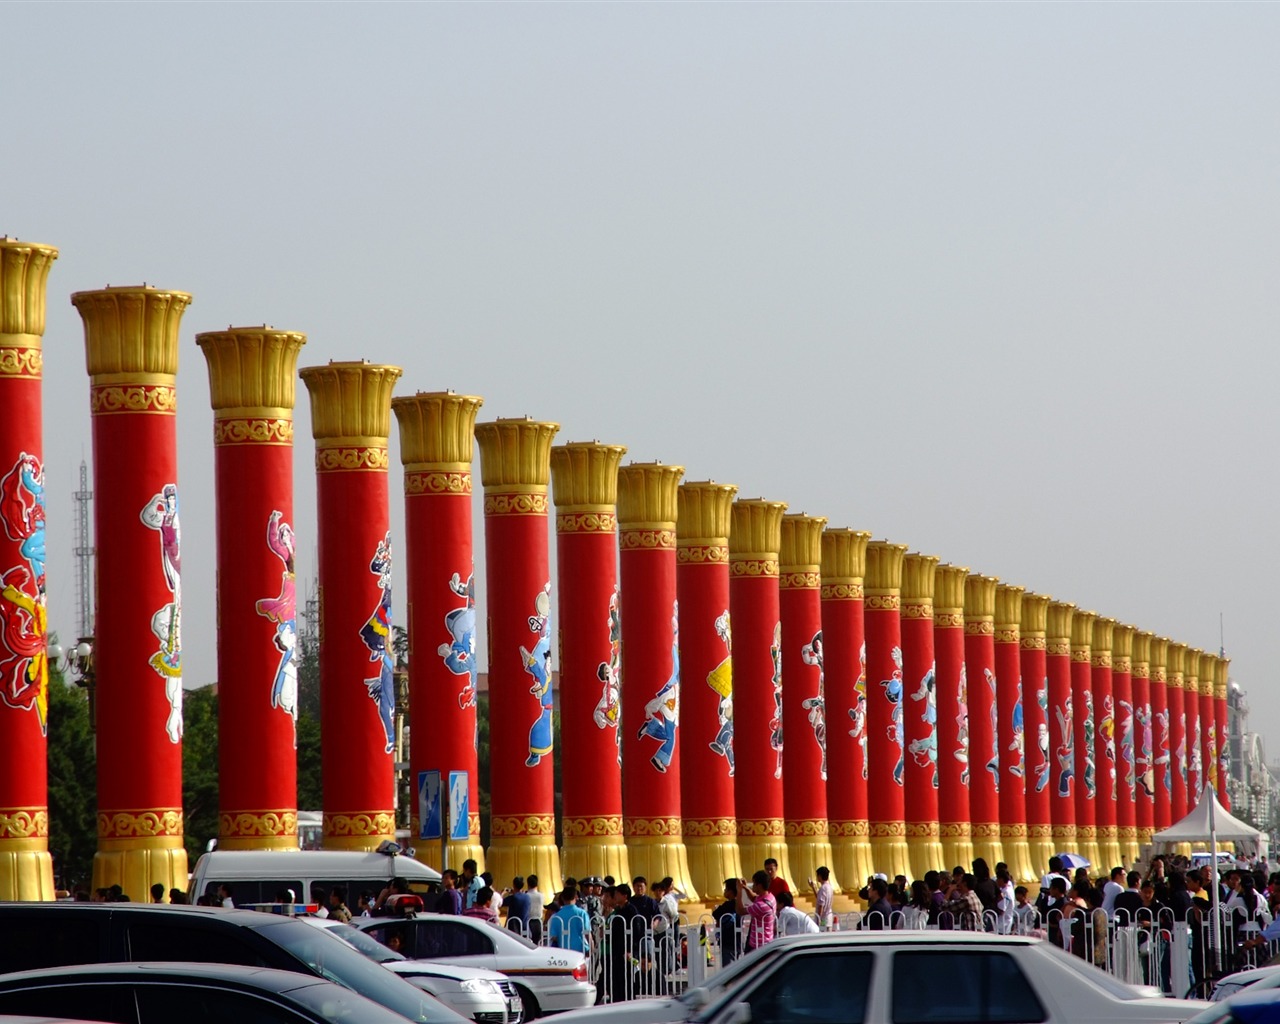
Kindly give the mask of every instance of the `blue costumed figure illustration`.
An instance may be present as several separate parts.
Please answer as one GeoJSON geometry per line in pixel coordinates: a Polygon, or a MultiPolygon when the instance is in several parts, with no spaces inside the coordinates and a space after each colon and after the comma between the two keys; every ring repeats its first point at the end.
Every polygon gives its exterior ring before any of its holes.
{"type": "Polygon", "coordinates": [[[1022,777],[1024,772],[1025,754],[1023,693],[1021,678],[1017,685],[1017,693],[1016,700],[1011,712],[1012,732],[1013,736],[1007,749],[1016,756],[1014,763],[1010,765],[1009,770],[1014,777],[1022,777]]]}
{"type": "Polygon", "coordinates": [[[536,767],[543,757],[551,753],[553,746],[553,702],[550,637],[550,583],[535,597],[535,614],[528,617],[529,631],[539,636],[532,650],[520,647],[523,668],[535,681],[529,692],[537,697],[540,705],[538,717],[530,728],[527,767],[536,767]]]}
{"type": "Polygon", "coordinates": [[[1046,676],[1042,686],[1037,689],[1037,703],[1040,709],[1040,721],[1038,725],[1037,745],[1040,755],[1040,762],[1036,768],[1035,791],[1040,792],[1044,790],[1049,781],[1050,765],[1050,741],[1048,721],[1048,680],[1046,676]]]}
{"type": "Polygon", "coordinates": [[[385,753],[392,753],[395,747],[394,714],[395,710],[394,655],[392,639],[391,586],[392,560],[391,540],[389,530],[383,540],[379,541],[374,555],[370,562],[369,571],[377,577],[381,595],[378,605],[360,631],[360,636],[370,653],[370,661],[379,663],[379,674],[364,681],[370,697],[376,704],[385,734],[385,753]]]}
{"type": "Polygon", "coordinates": [[[27,566],[17,565],[0,572],[0,645],[5,656],[0,661],[0,700],[15,709],[35,711],[42,735],[47,735],[48,670],[46,653],[45,534],[44,475],[41,461],[34,455],[21,451],[14,465],[0,482],[0,520],[7,538],[19,543],[19,552],[27,566]]]}
{"type": "Polygon", "coordinates": [[[923,677],[917,689],[911,696],[913,701],[923,701],[921,720],[929,726],[929,732],[927,736],[912,741],[909,748],[916,763],[921,767],[932,766],[932,788],[938,789],[937,742],[936,680],[936,662],[923,677]]]}
{"type": "Polygon", "coordinates": [[[733,741],[732,644],[730,613],[726,610],[714,620],[714,630],[726,647],[725,658],[708,674],[707,683],[716,692],[718,699],[717,713],[718,727],[715,739],[709,743],[709,748],[718,756],[725,757],[728,767],[728,776],[733,778],[735,769],[733,741]]]}
{"type": "Polygon", "coordinates": [[[894,782],[900,786],[903,785],[905,770],[905,744],[903,710],[902,704],[904,693],[902,665],[902,653],[900,647],[895,646],[892,650],[892,657],[896,667],[893,672],[890,679],[880,681],[885,696],[893,706],[891,723],[887,731],[888,736],[898,747],[898,759],[892,774],[894,782]]]}
{"type": "Polygon", "coordinates": [[[656,770],[662,773],[667,771],[674,753],[679,709],[679,659],[678,602],[672,616],[673,629],[672,670],[668,679],[655,695],[645,706],[646,719],[639,731],[639,739],[647,736],[659,740],[661,745],[650,760],[656,770]]]}
{"type": "Polygon", "coordinates": [[[1056,751],[1060,772],[1058,779],[1057,795],[1061,798],[1071,797],[1075,766],[1073,722],[1073,705],[1071,696],[1068,694],[1063,705],[1054,708],[1060,732],[1061,740],[1056,751]]]}
{"type": "Polygon", "coordinates": [[[283,563],[281,588],[278,597],[259,599],[255,604],[256,613],[274,623],[276,632],[272,642],[281,654],[270,692],[270,705],[289,715],[294,726],[294,744],[296,748],[297,698],[298,693],[297,668],[295,657],[297,642],[296,619],[295,540],[291,526],[283,520],[283,514],[275,509],[269,516],[267,528],[267,546],[283,563]]]}
{"type": "Polygon", "coordinates": [[[470,573],[464,582],[459,573],[454,572],[448,585],[452,593],[464,600],[464,604],[447,612],[445,618],[445,627],[451,638],[450,643],[443,643],[438,646],[437,653],[443,660],[446,668],[453,674],[466,677],[466,681],[458,695],[459,708],[464,710],[476,705],[477,691],[476,687],[477,671],[475,656],[475,639],[476,623],[474,578],[470,573]]]}

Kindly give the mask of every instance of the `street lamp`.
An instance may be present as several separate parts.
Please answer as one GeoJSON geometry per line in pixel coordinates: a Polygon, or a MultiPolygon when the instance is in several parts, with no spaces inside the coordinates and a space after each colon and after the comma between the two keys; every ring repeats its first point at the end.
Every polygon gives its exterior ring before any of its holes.
{"type": "Polygon", "coordinates": [[[65,673],[70,675],[75,685],[87,691],[91,730],[96,731],[94,637],[81,637],[75,646],[66,651],[56,642],[49,645],[47,651],[47,657],[65,673]]]}

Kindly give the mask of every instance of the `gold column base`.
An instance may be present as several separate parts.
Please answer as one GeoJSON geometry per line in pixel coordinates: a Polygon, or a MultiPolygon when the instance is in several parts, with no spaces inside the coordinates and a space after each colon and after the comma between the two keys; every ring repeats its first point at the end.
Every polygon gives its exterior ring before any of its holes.
{"type": "MultiPolygon", "coordinates": [[[[1053,854],[1077,852],[1084,856],[1088,856],[1079,848],[1080,842],[1075,825],[1053,824],[1051,827],[1053,854]]],[[[1046,874],[1048,869],[1046,860],[1046,874]]]]}
{"type": "Polygon", "coordinates": [[[787,847],[792,871],[796,876],[788,879],[794,894],[807,894],[811,892],[808,883],[810,879],[816,880],[817,867],[827,867],[831,874],[830,880],[836,891],[840,888],[839,877],[834,864],[834,853],[830,840],[828,822],[824,821],[789,821],[785,823],[787,847]]]}
{"type": "Polygon", "coordinates": [[[831,821],[829,825],[831,834],[833,875],[839,878],[842,884],[841,891],[855,899],[860,889],[874,871],[869,835],[869,823],[863,820],[841,822],[831,821]]]}
{"type": "Polygon", "coordinates": [[[692,882],[705,901],[719,902],[725,879],[742,877],[744,872],[741,854],[737,841],[736,822],[732,817],[712,820],[699,820],[683,819],[683,832],[692,882]]]}
{"type": "Polygon", "coordinates": [[[56,898],[51,857],[47,848],[47,839],[43,836],[33,838],[0,840],[0,901],[51,901],[56,898]]]}
{"type": "Polygon", "coordinates": [[[1154,826],[1140,826],[1138,829],[1138,840],[1139,848],[1152,844],[1154,834],[1157,831],[1154,826]]]}
{"type": "MultiPolygon", "coordinates": [[[[994,877],[995,864],[1006,859],[1001,838],[1001,828],[999,823],[973,823],[971,827],[974,852],[974,858],[984,858],[994,877]]],[[[967,871],[971,869],[971,863],[965,865],[967,871]]]]}
{"type": "Polygon", "coordinates": [[[1028,824],[1028,840],[1031,864],[1034,874],[1033,881],[1038,885],[1042,876],[1048,872],[1048,863],[1050,858],[1060,851],[1056,847],[1058,843],[1051,825],[1045,824],[1028,824]]]}
{"type": "Polygon", "coordinates": [[[1026,825],[1021,822],[1001,825],[1001,842],[1004,854],[1003,859],[1007,864],[1016,885],[1020,884],[1029,886],[1033,883],[1038,883],[1040,876],[1033,867],[1026,825]]]}
{"type": "Polygon", "coordinates": [[[946,858],[940,836],[940,827],[938,822],[907,822],[906,829],[910,861],[912,870],[909,877],[921,880],[929,870],[941,872],[950,870],[951,865],[947,865],[946,858]]]}
{"type": "Polygon", "coordinates": [[[1098,827],[1094,825],[1081,825],[1077,824],[1075,849],[1060,852],[1076,852],[1090,862],[1091,870],[1095,872],[1108,869],[1103,868],[1103,856],[1100,850],[1098,840],[1098,827]]]}
{"type": "Polygon", "coordinates": [[[92,885],[94,889],[120,885],[125,896],[136,902],[149,902],[149,889],[156,883],[162,884],[167,892],[173,887],[185,892],[188,886],[188,859],[181,835],[108,838],[99,837],[98,848],[93,860],[92,885]]]}
{"type": "Polygon", "coordinates": [[[948,873],[959,865],[968,871],[975,856],[972,838],[971,825],[967,822],[961,823],[947,823],[940,826],[943,862],[948,873]]]}
{"type": "Polygon", "coordinates": [[[766,859],[772,858],[778,861],[778,873],[796,890],[796,881],[792,873],[788,848],[786,844],[783,819],[737,819],[737,842],[743,869],[743,876],[749,880],[756,871],[762,870],[766,859]]]}
{"type": "Polygon", "coordinates": [[[1131,867],[1138,861],[1140,854],[1138,838],[1138,830],[1136,826],[1124,825],[1117,827],[1119,845],[1124,863],[1127,869],[1131,867]]]}
{"type": "Polygon", "coordinates": [[[336,812],[325,810],[322,815],[322,846],[324,850],[352,851],[373,852],[384,841],[395,842],[395,820],[393,811],[387,810],[336,812]]]}
{"type": "Polygon", "coordinates": [[[911,878],[910,853],[905,839],[906,827],[904,822],[872,822],[870,839],[873,863],[873,873],[884,873],[890,882],[898,873],[911,878]]]}
{"type": "Polygon", "coordinates": [[[494,835],[486,855],[486,869],[492,873],[495,881],[503,880],[504,887],[517,875],[527,876],[533,874],[538,876],[540,890],[549,897],[561,890],[563,885],[559,852],[554,840],[554,830],[546,834],[532,835],[494,835]]]}
{"type": "Polygon", "coordinates": [[[684,843],[680,818],[668,819],[627,819],[626,824],[626,842],[629,862],[636,876],[644,876],[650,885],[664,877],[671,877],[677,892],[683,894],[686,901],[699,902],[698,888],[693,884],[688,855],[684,843]],[[656,829],[654,822],[662,822],[656,829]]]}
{"type": "Polygon", "coordinates": [[[224,811],[219,816],[218,848],[222,850],[259,851],[276,850],[297,850],[299,846],[296,810],[286,809],[224,811]]]}
{"type": "Polygon", "coordinates": [[[1109,873],[1114,867],[1121,866],[1128,868],[1125,859],[1120,847],[1118,836],[1118,827],[1114,825],[1100,825],[1096,828],[1098,832],[1098,844],[1101,860],[1100,864],[1095,865],[1095,874],[1109,873]]]}
{"type": "MultiPolygon", "coordinates": [[[[484,851],[479,835],[480,819],[478,812],[469,815],[469,835],[466,841],[447,841],[445,853],[448,862],[440,865],[441,849],[439,840],[422,840],[416,838],[420,831],[420,823],[417,814],[413,813],[410,818],[410,835],[409,844],[414,850],[415,859],[438,870],[449,868],[460,872],[464,863],[469,859],[476,861],[478,874],[486,870],[484,851]]],[[[495,884],[500,883],[499,888],[509,885],[511,880],[500,880],[495,875],[495,884]]]]}
{"type": "Polygon", "coordinates": [[[588,819],[565,819],[563,825],[564,841],[561,851],[561,869],[565,877],[579,879],[594,875],[602,877],[611,876],[618,882],[629,882],[632,877],[628,851],[622,836],[622,820],[620,816],[610,816],[591,820],[587,828],[576,828],[574,823],[588,819]]]}

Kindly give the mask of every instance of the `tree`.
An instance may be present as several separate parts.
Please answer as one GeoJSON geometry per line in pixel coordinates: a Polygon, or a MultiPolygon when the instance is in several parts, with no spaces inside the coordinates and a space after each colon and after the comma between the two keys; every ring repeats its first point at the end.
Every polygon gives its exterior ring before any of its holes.
{"type": "Polygon", "coordinates": [[[183,717],[184,725],[182,758],[185,844],[191,865],[205,850],[208,840],[217,837],[219,830],[219,755],[218,698],[215,686],[206,686],[184,693],[183,717]]]}
{"type": "Polygon", "coordinates": [[[49,846],[54,860],[55,877],[58,887],[69,890],[91,885],[93,859],[97,843],[96,808],[96,747],[90,721],[87,691],[66,682],[61,670],[51,664],[48,695],[48,795],[50,822],[49,846]]]}

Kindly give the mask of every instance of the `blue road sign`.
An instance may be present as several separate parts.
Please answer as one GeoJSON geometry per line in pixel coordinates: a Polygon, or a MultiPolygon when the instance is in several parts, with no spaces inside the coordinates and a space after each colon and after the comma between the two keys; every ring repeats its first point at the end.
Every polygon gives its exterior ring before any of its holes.
{"type": "Polygon", "coordinates": [[[450,771],[449,782],[450,840],[457,842],[466,842],[469,837],[469,779],[467,771],[450,771]]]}
{"type": "Polygon", "coordinates": [[[420,827],[419,840],[441,839],[443,830],[441,796],[441,773],[436,770],[418,772],[418,812],[420,827]]]}

